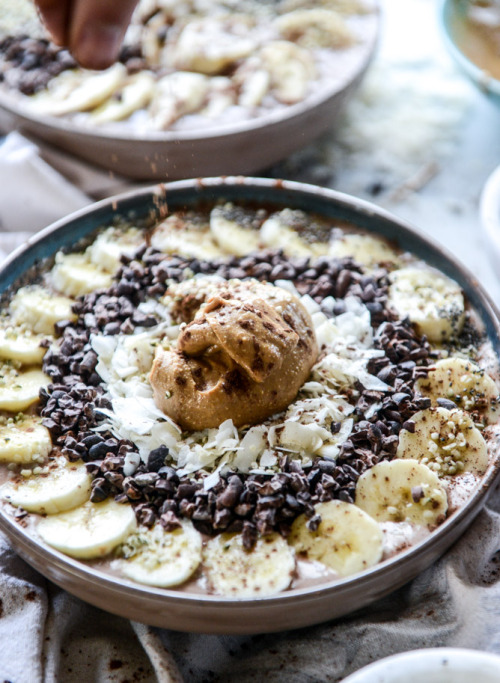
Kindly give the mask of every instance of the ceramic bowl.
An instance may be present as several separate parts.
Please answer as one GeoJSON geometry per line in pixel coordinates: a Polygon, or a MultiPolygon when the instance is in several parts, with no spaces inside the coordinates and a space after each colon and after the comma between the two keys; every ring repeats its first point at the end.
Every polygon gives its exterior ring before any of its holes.
{"type": "Polygon", "coordinates": [[[420,683],[424,680],[428,683],[469,683],[474,680],[483,683],[498,683],[500,676],[500,656],[475,650],[455,648],[429,648],[403,653],[388,657],[365,667],[345,679],[343,683],[399,683],[403,680],[407,683],[420,683]]]}
{"type": "MultiPolygon", "coordinates": [[[[47,578],[79,597],[103,609],[137,621],[157,626],[197,632],[243,634],[286,630],[325,621],[356,610],[400,587],[426,568],[457,540],[485,504],[490,490],[498,479],[500,462],[495,461],[488,468],[481,487],[429,537],[397,555],[355,576],[257,599],[232,599],[143,586],[124,581],[68,557],[42,544],[0,508],[0,530],[6,534],[19,554],[47,578]]],[[[133,192],[101,202],[79,211],[43,230],[9,257],[0,272],[0,292],[11,286],[36,262],[52,255],[61,247],[69,246],[119,215],[148,216],[164,201],[172,211],[222,199],[229,201],[259,203],[275,211],[285,207],[300,209],[334,219],[350,221],[361,228],[392,240],[457,280],[481,319],[496,354],[500,354],[500,327],[495,308],[474,277],[439,246],[407,224],[372,204],[328,189],[285,181],[236,177],[227,177],[190,181],[182,181],[133,192]]]]}
{"type": "Polygon", "coordinates": [[[487,243],[489,255],[495,272],[500,276],[500,165],[491,173],[486,182],[481,193],[480,202],[480,216],[484,237],[487,243]]]}
{"type": "Polygon", "coordinates": [[[466,10],[467,0],[441,0],[439,11],[439,20],[444,41],[447,48],[454,60],[462,70],[476,86],[482,92],[489,96],[496,104],[500,105],[500,80],[494,78],[484,70],[478,66],[463,52],[458,43],[456,37],[456,27],[459,26],[466,10]]]}
{"type": "Polygon", "coordinates": [[[366,19],[365,41],[356,48],[350,60],[342,60],[338,76],[322,89],[318,89],[303,101],[249,120],[203,130],[135,132],[124,124],[119,131],[115,127],[112,132],[84,126],[67,119],[35,115],[18,99],[0,89],[0,111],[4,130],[18,130],[62,149],[98,166],[134,180],[154,180],[169,181],[178,179],[229,174],[249,174],[267,168],[308,144],[322,133],[333,128],[346,103],[359,85],[374,54],[379,30],[379,14],[376,8],[366,19]]]}

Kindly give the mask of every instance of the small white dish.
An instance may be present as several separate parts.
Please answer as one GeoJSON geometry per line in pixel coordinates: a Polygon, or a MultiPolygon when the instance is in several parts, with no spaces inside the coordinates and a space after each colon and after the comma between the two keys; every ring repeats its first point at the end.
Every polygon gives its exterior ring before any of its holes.
{"type": "Polygon", "coordinates": [[[500,276],[500,165],[491,174],[488,178],[481,193],[480,202],[480,217],[489,255],[496,273],[500,276]]]}
{"type": "Polygon", "coordinates": [[[461,683],[498,683],[500,679],[500,656],[477,650],[454,648],[429,648],[402,653],[388,657],[367,666],[344,679],[343,683],[399,683],[403,680],[407,683],[461,683]]]}

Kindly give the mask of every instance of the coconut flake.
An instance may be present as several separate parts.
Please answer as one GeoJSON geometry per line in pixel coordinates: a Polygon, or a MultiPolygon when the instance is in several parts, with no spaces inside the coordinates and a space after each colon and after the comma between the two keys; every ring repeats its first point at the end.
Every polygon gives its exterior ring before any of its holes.
{"type": "Polygon", "coordinates": [[[313,369],[313,377],[325,380],[333,386],[339,389],[354,384],[358,381],[368,390],[387,391],[391,388],[385,383],[375,376],[367,372],[366,367],[368,358],[363,358],[352,359],[344,358],[332,353],[323,358],[313,369]]]}
{"type": "Polygon", "coordinates": [[[290,280],[279,279],[274,282],[274,285],[279,287],[287,291],[291,294],[295,296],[300,299],[300,294],[296,288],[293,282],[290,280]]]}
{"type": "Polygon", "coordinates": [[[322,438],[306,425],[301,424],[290,420],[284,424],[279,436],[279,444],[284,448],[293,452],[303,452],[313,454],[318,451],[323,444],[322,438]]]}
{"type": "Polygon", "coordinates": [[[266,445],[266,433],[268,430],[262,425],[258,425],[250,428],[241,440],[232,464],[234,468],[241,472],[248,472],[252,466],[256,463],[260,455],[265,451],[266,445]]]}
{"type": "Polygon", "coordinates": [[[310,315],[321,311],[319,304],[307,294],[306,294],[302,296],[301,295],[300,300],[310,315]]]}
{"type": "MultiPolygon", "coordinates": [[[[144,463],[152,450],[162,445],[168,446],[170,460],[177,464],[179,476],[190,475],[201,470],[211,477],[207,483],[211,488],[228,467],[240,472],[259,471],[266,472],[277,465],[277,450],[299,454],[303,462],[310,462],[315,455],[336,459],[342,444],[352,432],[354,408],[340,392],[359,381],[365,388],[384,391],[390,387],[366,371],[368,360],[384,353],[370,347],[373,341],[369,311],[360,301],[352,297],[345,299],[346,312],[333,318],[327,318],[315,301],[307,295],[300,298],[312,317],[318,339],[324,349],[320,361],[313,367],[310,377],[286,411],[248,429],[238,430],[231,419],[225,420],[219,427],[186,434],[156,406],[147,376],[157,345],[176,338],[181,326],[172,324],[167,307],[150,300],[141,305],[144,313],[157,315],[162,321],[153,328],[145,329],[134,335],[92,335],[91,344],[98,357],[97,371],[106,382],[112,408],[98,411],[106,418],[98,430],[109,430],[115,437],[132,441],[137,448],[144,463]],[[339,432],[332,433],[332,424],[341,422],[339,432]]],[[[295,295],[295,286],[285,281],[275,283],[295,295]]],[[[323,301],[325,310],[334,308],[335,298],[323,301]]],[[[201,276],[194,278],[217,281],[222,278],[201,276]]]]}
{"type": "Polygon", "coordinates": [[[265,469],[267,468],[271,468],[275,466],[277,462],[277,458],[276,454],[269,449],[265,449],[260,458],[260,466],[265,469]]]}
{"type": "Polygon", "coordinates": [[[127,452],[125,456],[123,471],[125,476],[130,476],[134,474],[141,461],[140,454],[132,452],[127,452]]]}

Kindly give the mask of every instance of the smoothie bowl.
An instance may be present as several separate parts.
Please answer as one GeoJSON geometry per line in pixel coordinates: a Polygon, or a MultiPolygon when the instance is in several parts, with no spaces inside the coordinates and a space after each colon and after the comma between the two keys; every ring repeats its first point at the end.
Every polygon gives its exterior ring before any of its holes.
{"type": "Polygon", "coordinates": [[[496,312],[474,278],[441,249],[400,221],[371,204],[325,189],[283,181],[230,177],[171,183],[101,202],[45,229],[7,261],[2,270],[3,311],[0,344],[3,362],[1,448],[0,526],[21,556],[52,581],[100,608],[153,625],[200,632],[245,633],[281,630],[316,623],[351,612],[404,584],[445,552],[482,508],[498,476],[498,368],[499,330],[496,312]]]}
{"type": "Polygon", "coordinates": [[[5,127],[26,132],[99,166],[130,178],[163,180],[233,173],[252,173],[276,163],[332,127],[348,99],[353,95],[373,57],[379,29],[379,8],[376,0],[328,0],[318,6],[309,0],[282,0],[265,4],[254,0],[139,0],[117,64],[100,73],[79,68],[68,51],[51,43],[39,22],[31,2],[0,0],[0,109],[5,127]]]}

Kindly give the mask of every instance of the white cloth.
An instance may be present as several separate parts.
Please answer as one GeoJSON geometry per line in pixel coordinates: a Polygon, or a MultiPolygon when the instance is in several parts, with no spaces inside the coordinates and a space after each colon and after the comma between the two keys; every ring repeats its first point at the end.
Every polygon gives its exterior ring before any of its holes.
{"type": "Polygon", "coordinates": [[[206,636],[155,629],[113,616],[88,605],[52,585],[16,556],[4,538],[0,536],[0,677],[13,683],[111,683],[128,680],[146,683],[252,683],[263,681],[269,683],[323,683],[337,681],[371,662],[394,653],[425,647],[447,646],[479,649],[500,653],[500,495],[497,491],[488,507],[482,511],[466,533],[444,557],[406,586],[353,615],[325,624],[290,632],[257,636],[206,636]]]}
{"type": "Polygon", "coordinates": [[[13,683],[68,683],[122,681],[159,681],[166,683],[177,683],[181,680],[175,665],[153,629],[103,612],[78,600],[47,581],[33,570],[14,553],[4,536],[0,534],[0,677],[13,683]]]}
{"type": "Polygon", "coordinates": [[[62,151],[40,141],[34,141],[14,131],[8,134],[0,145],[0,261],[9,253],[24,242],[33,233],[59,219],[89,204],[94,200],[109,196],[144,185],[123,179],[77,159],[62,151]]]}
{"type": "Polygon", "coordinates": [[[14,233],[30,233],[42,228],[62,217],[90,203],[91,199],[41,158],[37,146],[18,133],[11,132],[0,147],[0,231],[14,233]]]}

